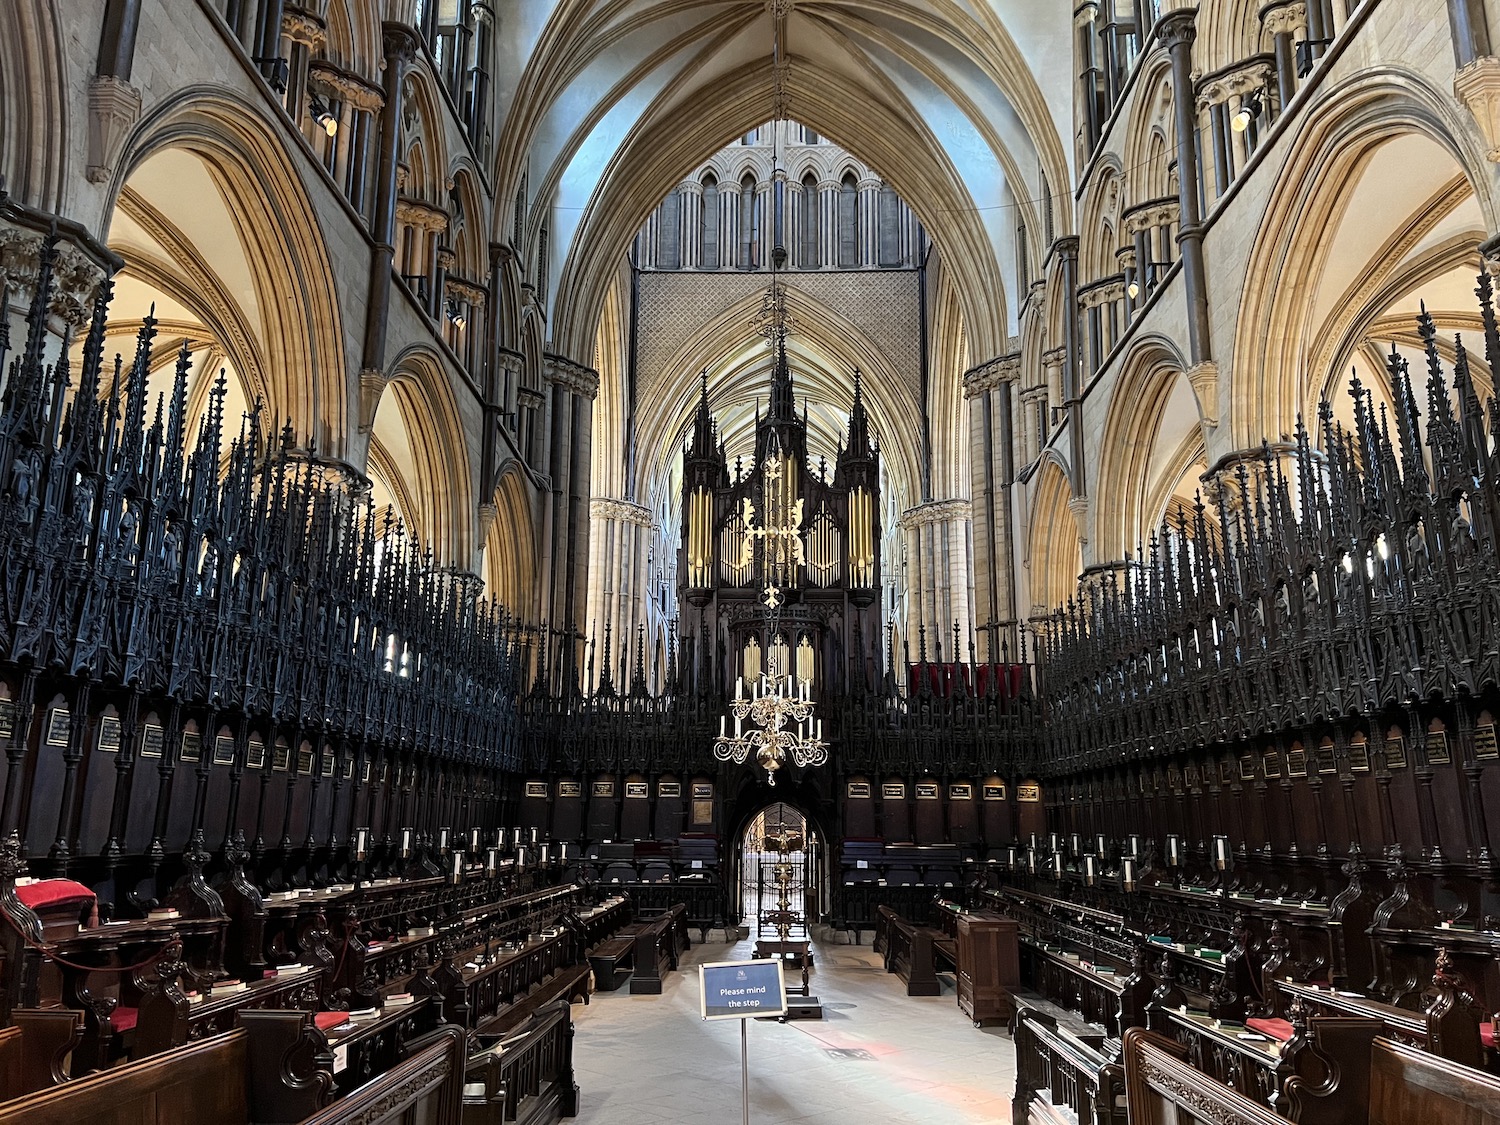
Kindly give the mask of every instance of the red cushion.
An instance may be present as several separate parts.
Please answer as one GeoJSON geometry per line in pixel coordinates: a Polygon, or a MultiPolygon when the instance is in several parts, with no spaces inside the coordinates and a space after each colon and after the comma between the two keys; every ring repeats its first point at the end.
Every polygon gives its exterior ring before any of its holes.
{"type": "Polygon", "coordinates": [[[1480,1025],[1480,1030],[1482,1045],[1492,1048],[1495,1046],[1495,1026],[1493,1022],[1485,1022],[1480,1025]]]}
{"type": "Polygon", "coordinates": [[[134,1007],[117,1007],[111,1016],[111,1023],[116,1033],[125,1033],[135,1028],[138,1020],[138,1009],[134,1007]]]}
{"type": "Polygon", "coordinates": [[[18,899],[24,905],[34,910],[69,902],[93,902],[95,895],[89,888],[72,880],[62,879],[48,879],[14,888],[18,899]]]}
{"type": "Polygon", "coordinates": [[[320,1030],[327,1031],[348,1021],[349,1017],[347,1012],[317,1012],[315,1016],[315,1025],[320,1030]]]}
{"type": "Polygon", "coordinates": [[[1246,1021],[1246,1027],[1279,1041],[1287,1041],[1292,1037],[1294,1030],[1292,1023],[1282,1019],[1269,1019],[1253,1018],[1246,1021]]]}

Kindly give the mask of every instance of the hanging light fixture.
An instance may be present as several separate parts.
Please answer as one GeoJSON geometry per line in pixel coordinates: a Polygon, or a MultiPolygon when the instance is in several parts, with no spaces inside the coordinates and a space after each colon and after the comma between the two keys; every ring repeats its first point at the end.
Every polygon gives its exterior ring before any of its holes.
{"type": "Polygon", "coordinates": [[[447,303],[447,316],[450,321],[457,329],[462,330],[466,324],[466,317],[463,311],[457,303],[450,299],[447,303]]]}

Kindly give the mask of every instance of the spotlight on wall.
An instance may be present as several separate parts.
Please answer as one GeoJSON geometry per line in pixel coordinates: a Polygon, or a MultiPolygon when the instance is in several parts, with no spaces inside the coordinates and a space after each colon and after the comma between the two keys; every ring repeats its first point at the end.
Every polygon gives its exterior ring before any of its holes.
{"type": "Polygon", "coordinates": [[[1262,109],[1260,92],[1256,91],[1247,96],[1242,98],[1240,104],[1231,117],[1230,124],[1233,131],[1238,132],[1245,132],[1260,115],[1262,109]]]}
{"type": "Polygon", "coordinates": [[[450,300],[447,304],[447,314],[448,318],[456,328],[462,330],[466,324],[466,316],[455,301],[450,300]]]}
{"type": "Polygon", "coordinates": [[[338,120],[321,99],[315,94],[310,96],[309,110],[314,121],[329,137],[333,137],[338,131],[338,120]]]}

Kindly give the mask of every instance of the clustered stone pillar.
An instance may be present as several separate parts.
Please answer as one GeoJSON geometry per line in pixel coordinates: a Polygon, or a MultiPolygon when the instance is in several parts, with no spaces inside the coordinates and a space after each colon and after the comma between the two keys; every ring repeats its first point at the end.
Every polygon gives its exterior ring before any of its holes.
{"type": "Polygon", "coordinates": [[[879,233],[880,229],[879,206],[882,183],[877,177],[867,177],[859,181],[857,209],[858,264],[862,267],[874,267],[879,265],[879,233]]]}
{"type": "Polygon", "coordinates": [[[972,612],[974,576],[969,561],[973,556],[971,503],[963,499],[947,499],[929,502],[907,510],[900,521],[906,544],[908,601],[907,636],[914,641],[925,627],[930,658],[935,655],[934,642],[940,642],[945,661],[958,658],[952,651],[952,627],[956,621],[964,628],[975,619],[972,612]]]}
{"type": "Polygon", "coordinates": [[[823,268],[836,268],[839,263],[839,208],[841,185],[837,180],[823,180],[818,185],[818,197],[820,209],[819,227],[820,245],[820,258],[823,268]]]}
{"type": "Polygon", "coordinates": [[[416,56],[418,44],[414,32],[403,24],[387,23],[384,27],[383,43],[385,62],[376,202],[370,230],[376,245],[372,254],[361,371],[362,381],[383,376],[395,245],[398,185],[397,180],[401,134],[401,90],[406,70],[416,56]]]}
{"type": "Polygon", "coordinates": [[[988,661],[1000,659],[1003,643],[1013,658],[1017,650],[1015,628],[1017,612],[1013,574],[1014,555],[1012,489],[1015,473],[1013,404],[1021,367],[1019,354],[998,358],[972,368],[963,378],[963,393],[969,404],[971,470],[975,493],[973,505],[979,516],[974,537],[975,620],[979,623],[979,658],[988,661]]]}
{"type": "Polygon", "coordinates": [[[738,185],[726,184],[721,187],[718,194],[719,228],[718,258],[720,270],[733,270],[738,268],[741,197],[738,185]]]}
{"type": "Polygon", "coordinates": [[[1177,145],[1177,162],[1180,220],[1178,237],[1187,301],[1190,359],[1193,366],[1212,361],[1208,297],[1203,250],[1203,233],[1199,200],[1200,171],[1197,144],[1195,100],[1192,76],[1192,46],[1196,38],[1195,9],[1179,9],[1163,15],[1158,22],[1158,36],[1168,51],[1171,65],[1177,145]]]}
{"type": "Polygon", "coordinates": [[[689,180],[680,185],[681,208],[680,213],[681,232],[680,239],[680,269],[698,269],[702,264],[702,215],[703,201],[702,184],[694,180],[689,180]]]}
{"type": "MultiPolygon", "coordinates": [[[[616,663],[629,655],[639,628],[649,625],[651,547],[658,530],[649,508],[623,499],[595,498],[590,503],[590,588],[587,614],[589,633],[601,647],[606,626],[611,632],[616,663]]],[[[618,665],[610,670],[621,683],[618,665]]],[[[605,670],[595,668],[596,679],[605,670]]]]}
{"type": "Polygon", "coordinates": [[[551,499],[544,512],[544,532],[542,540],[543,616],[556,627],[585,628],[583,615],[589,547],[588,504],[590,484],[592,406],[598,390],[598,373],[558,355],[547,355],[544,361],[544,375],[547,385],[547,459],[551,499]]]}
{"type": "Polygon", "coordinates": [[[653,269],[657,267],[661,217],[661,208],[657,207],[649,216],[639,235],[638,267],[644,269],[653,269]]]}
{"type": "Polygon", "coordinates": [[[352,74],[320,60],[309,65],[308,88],[327,100],[331,108],[337,108],[339,127],[333,139],[335,150],[329,170],[353,207],[362,214],[369,215],[368,169],[374,122],[384,103],[384,98],[380,90],[352,74]]]}
{"type": "Polygon", "coordinates": [[[1279,102],[1284,109],[1296,93],[1298,81],[1296,69],[1295,46],[1298,39],[1307,37],[1307,0],[1292,0],[1284,3],[1268,5],[1260,13],[1264,33],[1271,39],[1275,61],[1279,102]]]}

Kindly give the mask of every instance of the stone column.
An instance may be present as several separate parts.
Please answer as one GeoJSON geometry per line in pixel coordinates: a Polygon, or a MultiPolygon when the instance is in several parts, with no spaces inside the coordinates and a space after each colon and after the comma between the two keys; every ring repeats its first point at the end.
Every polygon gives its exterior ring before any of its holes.
{"type": "Polygon", "coordinates": [[[1084,125],[1085,147],[1079,158],[1081,164],[1099,141],[1102,124],[1097,94],[1097,81],[1099,76],[1095,22],[1098,12],[1098,0],[1086,0],[1075,9],[1074,18],[1075,37],[1078,45],[1077,56],[1079,65],[1078,96],[1084,125]]]}
{"type": "Polygon", "coordinates": [[[973,511],[975,610],[981,660],[998,660],[1002,640],[1014,654],[1016,610],[1013,568],[1013,509],[1011,493],[1014,475],[1012,402],[1020,370],[1020,355],[1003,356],[972,368],[963,378],[963,392],[970,405],[969,413],[973,511]]]}
{"type": "Polygon", "coordinates": [[[680,269],[697,269],[701,267],[702,251],[701,227],[702,223],[702,184],[695,180],[689,180],[680,185],[681,210],[680,217],[681,226],[680,247],[680,269]]]}
{"type": "Polygon", "coordinates": [[[839,260],[838,252],[839,238],[839,204],[841,185],[837,180],[824,180],[818,184],[818,195],[820,207],[820,260],[823,268],[837,268],[839,260]]]}
{"type": "Polygon", "coordinates": [[[734,189],[728,193],[721,187],[719,195],[719,268],[723,270],[733,270],[738,268],[739,256],[739,225],[741,205],[740,193],[737,186],[731,185],[734,189]]]}
{"type": "Polygon", "coordinates": [[[879,178],[870,176],[859,180],[857,205],[858,263],[861,267],[879,267],[879,234],[880,226],[879,205],[882,183],[879,178]]]}
{"type": "Polygon", "coordinates": [[[1307,26],[1307,0],[1293,0],[1291,2],[1267,6],[1260,12],[1264,33],[1271,38],[1276,65],[1278,95],[1281,107],[1286,107],[1296,93],[1298,79],[1296,71],[1295,44],[1299,36],[1305,39],[1307,26]]]}
{"type": "Polygon", "coordinates": [[[399,161],[401,132],[401,88],[406,70],[416,56],[418,45],[414,32],[403,24],[387,23],[384,27],[384,82],[375,208],[371,234],[376,244],[372,256],[361,367],[361,381],[384,378],[386,326],[389,319],[397,208],[397,165],[399,161]]]}
{"type": "Polygon", "coordinates": [[[913,595],[916,620],[907,621],[908,636],[915,637],[919,628],[926,626],[929,654],[933,653],[934,641],[940,639],[945,661],[956,658],[952,650],[952,626],[956,622],[966,631],[972,621],[973,585],[971,529],[972,507],[967,499],[948,499],[928,502],[904,512],[901,523],[906,538],[909,592],[913,595]]]}
{"type": "Polygon", "coordinates": [[[543,616],[555,626],[585,628],[583,616],[589,544],[587,512],[590,468],[592,403],[598,392],[598,373],[561,356],[544,356],[544,378],[548,386],[548,444],[547,459],[551,501],[545,511],[541,566],[543,616]]]}
{"type": "MultiPolygon", "coordinates": [[[[629,501],[613,498],[595,498],[590,501],[590,557],[587,619],[589,634],[601,642],[607,625],[614,639],[617,654],[621,644],[633,644],[639,626],[648,622],[651,593],[649,586],[648,561],[652,540],[658,529],[649,509],[629,501]]],[[[596,666],[596,678],[603,669],[596,666]]]]}
{"type": "Polygon", "coordinates": [[[1191,365],[1212,361],[1207,283],[1202,244],[1203,236],[1198,188],[1200,176],[1196,134],[1196,106],[1192,76],[1192,46],[1196,36],[1196,9],[1179,9],[1163,15],[1157,23],[1158,36],[1168,51],[1171,64],[1177,137],[1177,161],[1180,221],[1178,236],[1186,292],[1191,365]]]}
{"type": "Polygon", "coordinates": [[[808,266],[804,261],[804,218],[803,211],[804,193],[800,183],[788,183],[786,190],[786,248],[788,252],[788,268],[804,269],[808,266]]]}
{"type": "Polygon", "coordinates": [[[638,264],[640,269],[655,269],[658,264],[661,217],[661,209],[660,205],[651,213],[641,231],[638,264]]]}
{"type": "Polygon", "coordinates": [[[1049,408],[1062,405],[1065,400],[1065,373],[1068,361],[1067,348],[1059,347],[1042,353],[1044,400],[1049,409],[1043,421],[1043,440],[1051,434],[1055,427],[1049,408]]]}

